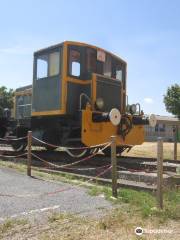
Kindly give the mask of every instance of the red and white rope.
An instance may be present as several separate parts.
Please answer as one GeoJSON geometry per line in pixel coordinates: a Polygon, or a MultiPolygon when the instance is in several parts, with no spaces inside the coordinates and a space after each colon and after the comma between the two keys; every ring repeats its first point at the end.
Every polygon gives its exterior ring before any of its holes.
{"type": "MultiPolygon", "coordinates": [[[[67,167],[63,167],[62,169],[69,170],[84,171],[89,171],[102,169],[107,167],[111,165],[112,164],[107,164],[107,165],[96,167],[92,167],[94,168],[90,167],[80,168],[81,167],[76,168],[72,167],[74,168],[67,167]]],[[[47,169],[54,170],[56,169],[54,168],[47,168],[49,169],[45,168],[45,169],[49,170],[47,169]]],[[[38,170],[34,167],[33,168],[34,170],[38,170]]],[[[42,169],[44,168],[39,168],[42,169]]]]}
{"type": "MultiPolygon", "coordinates": [[[[37,154],[32,153],[32,156],[47,164],[56,168],[66,168],[66,167],[75,165],[79,163],[81,163],[88,160],[92,158],[98,154],[98,153],[99,152],[95,153],[89,156],[78,161],[73,162],[73,163],[62,165],[58,165],[51,163],[50,163],[36,155],[37,154]]],[[[101,149],[102,151],[111,145],[111,143],[107,144],[104,148],[101,149]]]]}
{"type": "Polygon", "coordinates": [[[28,155],[26,154],[28,153],[23,153],[23,154],[12,156],[7,155],[9,156],[6,155],[0,155],[0,157],[7,158],[16,158],[24,156],[28,155]]]}
{"type": "Polygon", "coordinates": [[[82,150],[96,148],[104,146],[110,142],[108,142],[96,145],[90,146],[91,147],[86,146],[80,147],[72,147],[60,146],[48,143],[37,138],[33,136],[32,138],[37,141],[45,145],[55,148],[62,148],[70,150],[82,150]]]}
{"type": "Polygon", "coordinates": [[[111,170],[110,169],[113,167],[111,166],[105,169],[105,170],[98,174],[94,177],[92,177],[88,180],[77,185],[72,187],[70,187],[67,189],[63,189],[57,190],[53,192],[45,193],[45,195],[53,195],[57,193],[62,192],[67,190],[72,189],[75,187],[79,187],[92,181],[96,178],[97,178],[103,175],[107,172],[111,170]]]}
{"type": "Polygon", "coordinates": [[[11,138],[0,138],[0,141],[8,142],[15,141],[19,141],[27,139],[27,136],[19,138],[13,138],[15,139],[11,138]]]}
{"type": "Polygon", "coordinates": [[[111,166],[107,168],[103,171],[94,177],[91,177],[90,179],[75,186],[71,186],[66,188],[61,188],[55,191],[51,192],[36,194],[30,194],[22,195],[8,194],[4,194],[0,193],[0,197],[16,197],[20,198],[27,197],[33,197],[53,195],[55,194],[69,190],[71,190],[76,187],[76,188],[88,183],[88,182],[92,181],[96,178],[101,176],[107,172],[113,167],[111,166]]]}

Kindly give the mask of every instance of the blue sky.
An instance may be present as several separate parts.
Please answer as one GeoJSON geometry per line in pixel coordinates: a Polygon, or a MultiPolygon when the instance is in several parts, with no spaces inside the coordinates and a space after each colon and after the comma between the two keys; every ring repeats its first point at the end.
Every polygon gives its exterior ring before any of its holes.
{"type": "Polygon", "coordinates": [[[127,61],[128,65],[128,76],[127,83],[129,99],[130,103],[140,102],[145,113],[153,113],[167,115],[163,102],[163,96],[168,86],[179,82],[180,76],[180,1],[176,0],[95,0],[88,1],[82,0],[12,0],[0,0],[0,75],[0,86],[5,85],[9,88],[15,88],[31,83],[32,79],[32,68],[33,52],[41,48],[67,40],[72,40],[86,42],[106,49],[118,55],[127,61]]]}

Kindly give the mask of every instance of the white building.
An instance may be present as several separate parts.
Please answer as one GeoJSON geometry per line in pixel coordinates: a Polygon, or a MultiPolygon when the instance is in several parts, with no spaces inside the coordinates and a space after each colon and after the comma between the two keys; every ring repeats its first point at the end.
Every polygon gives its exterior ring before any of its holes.
{"type": "Polygon", "coordinates": [[[162,116],[156,115],[157,119],[157,123],[155,127],[154,128],[147,125],[145,127],[145,140],[148,141],[156,141],[157,139],[157,137],[162,137],[164,141],[166,141],[170,142],[174,141],[174,131],[173,131],[175,126],[179,126],[178,133],[178,141],[180,141],[180,120],[177,119],[179,118],[168,116],[162,116]]]}

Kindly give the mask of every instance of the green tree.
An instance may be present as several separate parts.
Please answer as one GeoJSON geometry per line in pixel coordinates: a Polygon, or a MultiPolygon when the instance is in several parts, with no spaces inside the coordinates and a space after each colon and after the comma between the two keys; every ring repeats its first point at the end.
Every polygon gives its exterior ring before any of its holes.
{"type": "Polygon", "coordinates": [[[166,94],[165,96],[164,94],[164,101],[166,108],[166,110],[176,116],[180,119],[180,85],[176,84],[169,87],[168,88],[166,94]]]}
{"type": "Polygon", "coordinates": [[[0,117],[1,117],[3,113],[3,109],[6,108],[7,108],[11,109],[13,106],[13,99],[14,93],[13,89],[9,89],[9,91],[5,86],[1,86],[3,87],[0,87],[0,117]]]}

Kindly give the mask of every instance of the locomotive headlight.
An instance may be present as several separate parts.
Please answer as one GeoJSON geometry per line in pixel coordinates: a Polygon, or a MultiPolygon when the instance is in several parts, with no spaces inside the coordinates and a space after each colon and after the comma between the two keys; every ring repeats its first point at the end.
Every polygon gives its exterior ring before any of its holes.
{"type": "Polygon", "coordinates": [[[137,110],[137,108],[136,104],[132,104],[130,107],[130,110],[132,114],[135,114],[137,110]]]}
{"type": "Polygon", "coordinates": [[[121,114],[119,110],[115,108],[114,108],[110,111],[109,116],[110,121],[114,126],[118,126],[120,124],[121,118],[121,114]]]}
{"type": "Polygon", "coordinates": [[[95,104],[98,110],[102,110],[104,106],[104,100],[101,98],[97,98],[95,104]]]}

